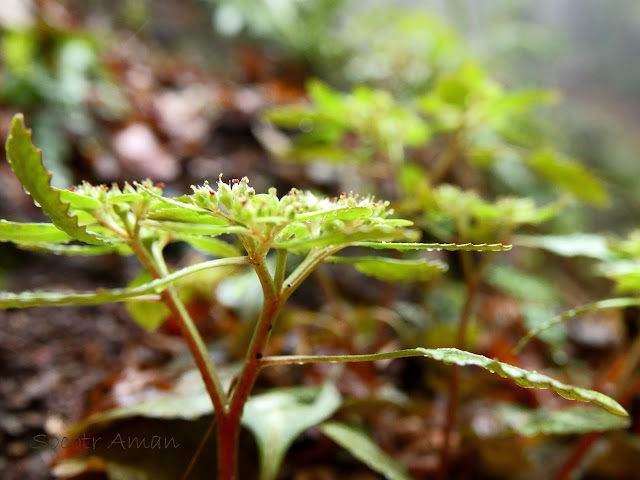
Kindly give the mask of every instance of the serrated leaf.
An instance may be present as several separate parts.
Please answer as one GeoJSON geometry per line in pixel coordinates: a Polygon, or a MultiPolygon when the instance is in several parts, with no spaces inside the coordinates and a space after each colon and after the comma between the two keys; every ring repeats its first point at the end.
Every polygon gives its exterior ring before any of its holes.
{"type": "Polygon", "coordinates": [[[24,308],[38,306],[67,305],[96,304],[135,300],[135,297],[152,294],[157,294],[161,292],[178,279],[196,272],[210,268],[246,264],[246,257],[237,257],[233,258],[212,260],[181,269],[164,277],[133,288],[125,288],[106,290],[100,290],[93,292],[61,292],[29,291],[20,293],[0,292],[0,308],[4,309],[13,308],[24,308]]]}
{"type": "Polygon", "coordinates": [[[437,251],[442,250],[453,251],[458,250],[481,251],[507,251],[511,249],[513,245],[495,244],[474,244],[468,243],[464,244],[444,243],[434,243],[430,244],[422,243],[410,243],[388,242],[355,242],[350,245],[378,249],[391,249],[399,251],[414,250],[418,250],[437,251]]]}
{"type": "Polygon", "coordinates": [[[551,389],[563,397],[568,399],[589,402],[600,406],[615,415],[628,417],[626,410],[617,402],[611,398],[599,392],[569,385],[534,371],[530,371],[476,354],[453,348],[427,349],[418,348],[414,350],[421,352],[425,356],[445,363],[463,366],[477,366],[506,378],[510,378],[518,385],[525,388],[534,388],[551,389]]]}
{"type": "Polygon", "coordinates": [[[325,422],[320,427],[321,431],[339,445],[349,452],[357,459],[364,463],[372,470],[380,474],[387,480],[411,480],[403,466],[388,455],[377,445],[373,442],[367,434],[362,431],[350,426],[336,422],[325,422]]]}
{"type": "Polygon", "coordinates": [[[256,438],[260,454],[260,480],[274,480],[277,476],[283,459],[292,443],[301,433],[325,420],[333,414],[341,404],[341,397],[335,386],[326,383],[321,389],[305,387],[283,388],[273,390],[269,392],[251,397],[245,406],[242,422],[253,433],[256,438]]]}
{"type": "Polygon", "coordinates": [[[25,189],[42,209],[45,214],[51,219],[54,225],[72,237],[89,244],[101,245],[107,242],[89,232],[83,227],[79,226],[77,218],[68,214],[70,206],[60,199],[60,191],[50,186],[51,174],[42,166],[41,151],[34,146],[31,141],[31,131],[25,128],[23,114],[15,114],[11,124],[11,130],[6,143],[6,154],[11,167],[25,189]]]}
{"type": "Polygon", "coordinates": [[[404,282],[427,281],[438,277],[447,270],[447,265],[439,261],[415,260],[403,260],[380,257],[329,257],[327,261],[334,263],[348,263],[353,264],[358,271],[384,281],[395,282],[404,282]]]}
{"type": "MultiPolygon", "coordinates": [[[[410,357],[423,356],[449,364],[454,364],[462,366],[477,366],[506,378],[510,378],[518,385],[525,388],[533,388],[550,389],[567,399],[589,402],[602,407],[615,415],[627,417],[629,415],[620,404],[613,399],[599,392],[566,384],[534,371],[530,371],[476,354],[454,348],[439,348],[433,349],[415,348],[373,354],[355,355],[298,356],[303,363],[338,362],[355,362],[387,360],[410,357]]],[[[277,364],[274,359],[286,359],[286,357],[271,357],[271,364],[277,364]]],[[[639,304],[640,299],[636,299],[639,304]]]]}
{"type": "Polygon", "coordinates": [[[175,235],[175,239],[183,241],[187,243],[194,248],[202,252],[218,257],[230,257],[241,256],[242,254],[236,247],[227,242],[215,238],[189,235],[175,235]]]}
{"type": "Polygon", "coordinates": [[[500,405],[496,412],[499,420],[506,424],[509,429],[521,435],[528,436],[534,436],[539,434],[556,435],[580,434],[598,431],[604,431],[627,428],[630,423],[630,418],[612,414],[602,409],[585,406],[572,407],[554,411],[540,410],[534,410],[514,405],[500,405]]]}
{"type": "Polygon", "coordinates": [[[558,255],[567,257],[584,256],[601,260],[609,259],[611,254],[607,244],[607,240],[603,236],[595,234],[576,233],[567,235],[519,235],[512,238],[517,245],[533,248],[540,248],[549,251],[558,255]]]}
{"type": "Polygon", "coordinates": [[[74,239],[71,236],[59,229],[54,225],[47,223],[28,223],[12,222],[4,220],[0,220],[0,242],[11,242],[19,244],[30,244],[43,242],[48,243],[64,243],[74,239]]]}
{"type": "Polygon", "coordinates": [[[542,150],[533,154],[528,161],[528,165],[541,176],[563,189],[570,192],[577,198],[589,204],[600,207],[606,206],[609,202],[609,198],[606,190],[602,182],[582,164],[578,161],[562,157],[557,153],[551,150],[542,150]]]}

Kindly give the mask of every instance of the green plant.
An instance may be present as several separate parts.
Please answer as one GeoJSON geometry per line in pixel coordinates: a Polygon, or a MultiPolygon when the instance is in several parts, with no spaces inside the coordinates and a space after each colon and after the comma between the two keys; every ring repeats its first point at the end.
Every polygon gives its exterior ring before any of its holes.
{"type": "MultiPolygon", "coordinates": [[[[516,243],[525,246],[539,248],[560,256],[570,257],[577,256],[587,257],[600,263],[595,272],[605,275],[615,282],[615,292],[626,294],[630,296],[609,298],[578,306],[553,317],[530,330],[515,346],[514,353],[522,351],[528,343],[537,337],[542,337],[549,329],[581,316],[614,309],[624,311],[624,332],[622,336],[624,340],[624,347],[615,360],[605,370],[610,378],[610,392],[622,405],[631,406],[640,389],[640,382],[635,378],[640,361],[640,337],[638,333],[640,299],[637,295],[640,290],[640,249],[639,234],[637,230],[630,233],[626,239],[608,239],[601,235],[593,234],[522,236],[515,238],[516,243]]],[[[566,480],[573,477],[574,473],[597,440],[604,434],[600,431],[583,432],[584,433],[554,478],[558,480],[566,480]]],[[[623,444],[632,443],[634,439],[630,436],[622,439],[623,444]]],[[[600,386],[601,380],[594,383],[596,388],[600,386]]]]}
{"type": "MultiPolygon", "coordinates": [[[[275,464],[263,450],[274,447],[260,435],[261,428],[267,428],[269,409],[278,405],[305,418],[314,410],[303,410],[305,392],[298,393],[299,401],[278,397],[247,407],[254,384],[261,370],[273,365],[327,362],[366,362],[418,356],[460,366],[473,365],[513,380],[520,386],[552,389],[566,398],[594,403],[619,416],[627,416],[626,412],[617,402],[598,392],[564,384],[547,376],[455,348],[424,349],[418,348],[362,355],[303,355],[267,356],[268,342],[272,328],[286,300],[322,262],[332,261],[352,263],[363,272],[392,281],[426,280],[445,270],[444,264],[423,259],[393,259],[381,256],[335,257],[337,253],[348,247],[398,251],[443,249],[473,251],[504,251],[511,247],[500,244],[417,243],[411,221],[392,218],[388,203],[344,193],[332,199],[293,189],[281,198],[273,188],[266,194],[256,193],[245,178],[224,183],[221,177],[214,188],[207,183],[193,188],[193,194],[175,198],[163,197],[161,185],[154,185],[150,180],[122,187],[93,186],[87,183],[63,191],[50,186],[51,175],[42,165],[40,151],[34,147],[21,115],[13,120],[6,147],[8,159],[15,174],[52,223],[21,223],[0,221],[0,241],[12,242],[23,248],[73,255],[93,255],[111,252],[135,256],[154,280],[132,287],[92,292],[29,292],[0,294],[0,308],[20,308],[45,305],[72,305],[92,303],[162,301],[174,315],[198,367],[215,413],[217,440],[218,478],[222,480],[238,479],[238,439],[242,420],[255,433],[262,452],[263,480],[274,479],[288,443],[280,444],[275,464]],[[175,288],[175,281],[194,272],[212,268],[243,265],[252,267],[262,286],[263,304],[239,372],[227,388],[200,335],[175,288]],[[182,241],[223,258],[204,262],[170,273],[163,254],[164,246],[174,241],[182,241]],[[237,246],[216,238],[224,234],[234,234],[238,241],[237,246]],[[288,254],[296,257],[297,265],[289,274],[286,270],[288,254]],[[275,250],[275,270],[269,271],[267,257],[275,250]]],[[[322,426],[326,434],[357,450],[357,456],[362,457],[391,478],[406,478],[397,464],[370,460],[378,453],[366,438],[345,426],[329,423],[322,426]]],[[[322,414],[315,414],[313,423],[322,421],[333,411],[329,408],[322,414]]],[[[319,396],[335,402],[328,386],[319,396]]],[[[294,428],[287,434],[289,438],[298,434],[301,428],[294,428]]]]}
{"type": "Polygon", "coordinates": [[[280,157],[303,162],[322,161],[338,164],[356,163],[360,167],[364,177],[380,183],[382,178],[398,184],[403,178],[418,175],[424,179],[424,186],[434,186],[454,179],[471,185],[534,195],[539,189],[545,192],[554,188],[592,206],[603,207],[609,202],[607,192],[598,177],[577,161],[566,157],[549,146],[537,125],[535,110],[557,99],[553,92],[538,90],[509,91],[495,81],[478,65],[466,61],[455,69],[435,77],[431,85],[424,91],[407,99],[384,90],[361,85],[354,87],[350,93],[342,93],[319,81],[310,81],[307,88],[310,104],[279,107],[266,111],[265,120],[296,133],[291,146],[276,152],[280,157]]]}

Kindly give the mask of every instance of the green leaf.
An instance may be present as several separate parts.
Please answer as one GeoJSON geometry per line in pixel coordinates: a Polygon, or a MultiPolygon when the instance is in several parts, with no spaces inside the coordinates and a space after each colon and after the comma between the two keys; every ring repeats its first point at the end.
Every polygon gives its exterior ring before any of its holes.
{"type": "Polygon", "coordinates": [[[559,300],[559,293],[557,287],[546,280],[534,275],[526,273],[521,270],[505,265],[496,264],[490,266],[487,270],[485,277],[487,284],[495,288],[497,288],[520,300],[539,302],[544,304],[557,303],[559,300]]]}
{"type": "Polygon", "coordinates": [[[147,219],[152,220],[174,222],[224,226],[229,224],[225,220],[207,213],[196,211],[186,208],[162,208],[162,209],[154,211],[148,214],[147,219]]]}
{"type": "Polygon", "coordinates": [[[214,238],[189,235],[181,235],[179,234],[174,236],[174,239],[184,241],[194,248],[204,253],[219,257],[235,257],[243,255],[236,247],[227,242],[214,238]]]}
{"type": "Polygon", "coordinates": [[[574,233],[567,235],[540,235],[536,236],[518,235],[513,238],[514,243],[518,245],[533,248],[540,248],[551,252],[561,256],[569,257],[584,256],[601,260],[609,259],[611,255],[607,245],[607,241],[603,236],[595,234],[574,233]]]}
{"type": "Polygon", "coordinates": [[[604,267],[603,271],[606,276],[612,279],[616,282],[616,291],[630,293],[640,290],[640,262],[614,262],[604,267]]]}
{"type": "Polygon", "coordinates": [[[564,158],[557,153],[551,150],[545,149],[535,153],[528,159],[528,165],[541,176],[564,190],[570,192],[577,198],[593,206],[602,207],[606,206],[610,202],[606,189],[600,180],[583,165],[579,162],[575,160],[564,158]]]}
{"type": "Polygon", "coordinates": [[[630,423],[630,418],[612,414],[602,409],[585,406],[572,407],[554,411],[534,410],[514,405],[500,405],[496,412],[498,417],[508,428],[521,435],[528,436],[534,436],[539,434],[554,435],[584,434],[589,432],[604,431],[627,428],[630,423]]]}
{"type": "Polygon", "coordinates": [[[296,222],[322,218],[328,218],[334,220],[354,221],[362,218],[366,218],[371,216],[373,212],[370,208],[364,207],[345,207],[341,208],[329,209],[321,211],[305,213],[296,215],[295,220],[296,222]]]}
{"type": "Polygon", "coordinates": [[[483,109],[491,122],[495,127],[499,127],[512,119],[513,114],[523,113],[528,111],[535,107],[543,105],[557,102],[559,96],[557,92],[548,90],[521,90],[516,92],[503,93],[487,101],[483,109]]]}
{"type": "Polygon", "coordinates": [[[256,438],[260,454],[261,480],[274,480],[277,476],[282,462],[289,447],[300,434],[309,428],[317,425],[332,415],[341,404],[341,396],[333,384],[325,384],[321,389],[305,387],[284,388],[276,389],[266,393],[251,397],[245,406],[242,422],[252,432],[256,438]]]}
{"type": "Polygon", "coordinates": [[[325,422],[320,427],[321,431],[339,445],[349,452],[357,459],[364,463],[372,470],[382,475],[385,479],[392,480],[410,480],[409,476],[406,472],[403,466],[388,455],[378,446],[373,442],[367,434],[353,427],[337,422],[325,422]]]}
{"type": "MultiPolygon", "coordinates": [[[[128,313],[135,322],[146,331],[154,331],[163,324],[166,319],[170,316],[171,312],[164,302],[145,302],[127,301],[126,306],[128,313]]],[[[152,282],[153,278],[148,271],[142,270],[129,284],[127,288],[132,289],[152,282]]],[[[179,298],[184,304],[186,299],[179,298]]]]}
{"type": "Polygon", "coordinates": [[[144,198],[142,195],[135,193],[130,193],[126,194],[121,194],[113,196],[109,196],[106,201],[111,204],[130,204],[144,200],[144,198]]]}
{"type": "Polygon", "coordinates": [[[19,244],[31,244],[43,242],[48,243],[64,243],[74,239],[51,223],[23,223],[0,220],[0,242],[11,242],[19,244]]]}
{"type": "Polygon", "coordinates": [[[403,260],[380,257],[330,257],[326,260],[333,263],[347,263],[354,264],[356,269],[361,272],[384,281],[395,282],[404,282],[427,281],[438,277],[447,270],[447,265],[439,261],[430,262],[426,260],[403,260]]]}
{"type": "Polygon", "coordinates": [[[359,156],[355,153],[339,146],[319,144],[314,144],[310,145],[295,145],[284,153],[285,158],[303,163],[320,162],[342,165],[348,162],[352,162],[359,160],[359,156]]]}
{"type": "Polygon", "coordinates": [[[435,243],[431,244],[419,243],[405,243],[383,242],[361,242],[355,242],[350,245],[378,249],[391,249],[399,251],[414,250],[418,250],[437,251],[442,250],[453,251],[457,250],[474,251],[507,251],[511,249],[512,245],[496,244],[474,244],[468,243],[464,244],[444,243],[435,243]]]}
{"type": "MultiPolygon", "coordinates": [[[[92,415],[85,420],[72,426],[66,433],[71,436],[77,435],[83,432],[108,423],[133,417],[142,417],[168,420],[173,419],[194,420],[213,413],[213,406],[198,370],[192,369],[182,374],[171,391],[164,393],[159,392],[155,395],[133,404],[120,406],[92,415]]],[[[221,379],[226,387],[231,381],[235,373],[232,368],[221,370],[221,379]]]]}
{"type": "Polygon", "coordinates": [[[249,230],[243,227],[227,225],[221,225],[205,223],[185,223],[166,221],[147,220],[142,224],[147,228],[165,231],[171,233],[193,235],[205,235],[214,236],[233,233],[240,234],[250,234],[249,230]]]}
{"type": "Polygon", "coordinates": [[[274,248],[280,248],[285,249],[293,253],[304,253],[309,251],[313,248],[320,248],[338,246],[358,245],[364,241],[371,240],[378,240],[382,241],[386,240],[405,239],[409,235],[413,235],[415,232],[402,229],[372,229],[368,231],[357,231],[352,233],[342,232],[332,233],[317,237],[311,237],[296,239],[280,242],[273,243],[274,248]]]}
{"type": "Polygon", "coordinates": [[[0,292],[0,308],[4,309],[13,308],[24,308],[38,306],[67,305],[96,304],[135,300],[135,297],[144,295],[157,294],[161,292],[178,279],[190,274],[209,268],[226,266],[247,264],[247,257],[235,257],[226,259],[219,259],[200,263],[177,271],[162,278],[136,287],[107,290],[101,290],[94,292],[59,292],[31,291],[19,293],[0,292]]]}
{"type": "MultiPolygon", "coordinates": [[[[423,356],[449,364],[456,364],[462,366],[477,366],[506,378],[514,380],[517,385],[526,388],[535,388],[550,389],[567,399],[589,402],[602,407],[613,414],[627,417],[628,413],[613,399],[599,392],[565,384],[535,371],[530,371],[476,354],[454,348],[438,348],[434,349],[416,348],[381,353],[358,355],[295,355],[267,357],[264,361],[266,366],[282,364],[329,363],[342,363],[387,360],[410,357],[423,356]]],[[[640,299],[636,299],[636,305],[640,303],[640,299]]]]}
{"type": "Polygon", "coordinates": [[[92,211],[98,209],[102,206],[102,203],[94,198],[88,196],[82,195],[78,193],[67,190],[60,190],[54,188],[54,190],[58,191],[60,196],[61,201],[69,203],[72,209],[81,210],[85,210],[92,211]]]}
{"type": "Polygon", "coordinates": [[[569,385],[534,371],[530,371],[479,355],[453,348],[428,349],[418,348],[416,350],[425,356],[445,363],[463,366],[477,366],[504,377],[514,380],[517,385],[527,388],[534,388],[551,389],[563,397],[568,399],[589,402],[600,406],[615,415],[628,417],[628,414],[620,404],[611,398],[599,392],[569,385]]]}
{"type": "Polygon", "coordinates": [[[51,174],[42,166],[41,151],[32,144],[30,130],[26,129],[23,114],[16,114],[12,120],[11,129],[6,145],[7,158],[14,172],[22,184],[24,188],[52,221],[54,225],[72,237],[86,243],[98,245],[105,244],[104,240],[87,231],[84,227],[79,226],[77,218],[68,214],[69,204],[62,201],[60,197],[60,191],[50,186],[51,174]]]}

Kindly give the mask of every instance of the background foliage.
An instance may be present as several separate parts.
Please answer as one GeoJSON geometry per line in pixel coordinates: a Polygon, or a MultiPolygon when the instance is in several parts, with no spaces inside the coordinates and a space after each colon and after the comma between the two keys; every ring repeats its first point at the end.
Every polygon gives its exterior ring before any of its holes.
{"type": "MultiPolygon", "coordinates": [[[[116,1],[13,1],[0,15],[0,136],[6,139],[13,113],[24,112],[62,201],[80,201],[65,189],[84,180],[97,185],[149,177],[177,197],[205,179],[250,177],[257,191],[308,188],[331,199],[353,191],[389,199],[399,216],[413,220],[425,242],[514,243],[511,253],[399,252],[357,250],[322,267],[294,296],[273,335],[273,354],[364,354],[404,348],[460,347],[613,396],[631,413],[631,423],[533,391],[518,389],[485,373],[449,370],[430,362],[409,360],[329,368],[324,364],[266,369],[245,425],[258,438],[242,437],[244,455],[251,460],[279,435],[280,478],[380,478],[429,478],[438,472],[444,443],[451,444],[449,478],[567,478],[574,470],[585,478],[633,478],[638,445],[638,306],[640,248],[634,219],[640,214],[635,106],[638,81],[633,62],[638,6],[617,0],[607,7],[595,2],[563,0],[550,5],[505,0],[483,5],[461,0],[408,6],[385,3],[364,9],[357,1],[116,1]],[[267,403],[299,429],[286,433],[260,410],[267,403]],[[446,430],[447,405],[457,404],[456,421],[446,430]],[[460,376],[453,396],[451,377],[460,376]],[[307,426],[295,419],[314,417],[307,426]]],[[[110,306],[0,311],[2,441],[7,447],[0,463],[6,478],[44,478],[53,451],[35,452],[27,445],[39,432],[54,435],[93,424],[95,435],[148,431],[179,437],[189,450],[166,454],[161,468],[153,451],[142,461],[98,451],[99,462],[56,452],[56,472],[69,478],[92,469],[109,478],[176,478],[184,469],[210,415],[168,310],[131,303],[125,308],[110,306]],[[146,329],[160,328],[150,334],[128,323],[131,317],[146,329]]],[[[112,246],[91,246],[95,256],[52,231],[37,239],[33,231],[3,227],[0,248],[1,290],[84,290],[146,284],[132,259],[104,253],[112,246]],[[19,238],[35,240],[20,250],[5,242],[19,238]],[[83,255],[48,257],[42,250],[83,255]]],[[[179,294],[207,340],[214,359],[232,373],[244,351],[261,295],[258,281],[236,265],[222,270],[203,271],[178,282],[179,294]]],[[[170,267],[178,271],[210,257],[235,256],[239,246],[198,237],[195,231],[183,231],[166,251],[170,267]]],[[[34,222],[44,220],[4,162],[0,167],[0,219],[34,222]]],[[[192,477],[206,476],[206,462],[199,462],[192,477]]],[[[265,468],[277,476],[278,465],[265,468]]]]}

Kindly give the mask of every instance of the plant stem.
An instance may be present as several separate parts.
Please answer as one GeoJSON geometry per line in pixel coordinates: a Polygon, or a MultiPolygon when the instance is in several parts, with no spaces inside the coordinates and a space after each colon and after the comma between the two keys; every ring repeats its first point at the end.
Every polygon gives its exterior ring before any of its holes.
{"type": "MultiPolygon", "coordinates": [[[[175,291],[174,287],[170,286],[161,293],[163,300],[177,321],[182,335],[186,342],[194,359],[213,404],[215,412],[218,415],[225,412],[226,396],[217,373],[205,344],[189,314],[175,291]]],[[[167,269],[161,254],[153,258],[138,238],[130,242],[130,246],[146,270],[150,273],[153,278],[158,279],[162,277],[161,272],[167,269]]]]}
{"type": "MultiPolygon", "coordinates": [[[[460,367],[457,365],[452,365],[450,369],[447,411],[445,415],[445,421],[442,433],[442,448],[440,454],[440,465],[438,478],[441,480],[446,480],[448,472],[451,443],[451,435],[456,419],[457,412],[460,375],[460,367]]],[[[465,300],[461,312],[456,337],[456,348],[464,350],[465,348],[468,325],[473,310],[473,306],[480,282],[481,275],[481,271],[474,272],[471,259],[470,253],[462,250],[461,257],[466,288],[465,300]]]]}
{"type": "MultiPolygon", "coordinates": [[[[224,415],[218,419],[217,443],[218,455],[218,480],[238,480],[238,447],[242,413],[247,400],[259,373],[259,366],[275,320],[279,312],[282,302],[281,295],[276,291],[274,283],[266,267],[266,254],[256,258],[252,258],[251,262],[258,276],[263,289],[264,299],[262,311],[254,330],[254,333],[248,348],[243,367],[239,375],[235,388],[232,392],[224,415]]],[[[282,270],[284,259],[280,256],[278,265],[282,270]]]]}
{"type": "Polygon", "coordinates": [[[275,291],[279,293],[282,289],[283,284],[286,272],[287,251],[283,249],[277,249],[277,255],[276,268],[274,278],[274,283],[275,291]]]}
{"type": "Polygon", "coordinates": [[[462,127],[458,127],[452,134],[449,142],[445,151],[441,154],[436,163],[431,169],[430,182],[431,180],[432,185],[437,185],[442,182],[451,167],[457,160],[460,155],[460,147],[459,142],[462,135],[462,127]]]}
{"type": "Polygon", "coordinates": [[[554,480],[569,480],[577,467],[579,466],[585,456],[591,448],[594,443],[601,437],[602,432],[592,432],[582,436],[570,456],[564,464],[559,473],[554,478],[554,480]]]}

